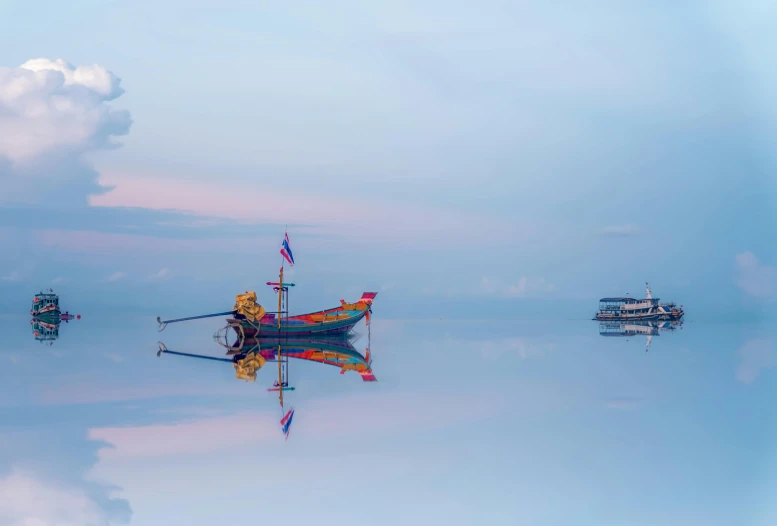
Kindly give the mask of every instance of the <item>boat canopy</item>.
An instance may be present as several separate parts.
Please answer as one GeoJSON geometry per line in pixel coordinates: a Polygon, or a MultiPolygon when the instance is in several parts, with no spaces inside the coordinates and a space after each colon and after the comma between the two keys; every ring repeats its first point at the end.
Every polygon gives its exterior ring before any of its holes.
{"type": "Polygon", "coordinates": [[[601,298],[599,301],[602,303],[640,303],[649,301],[654,303],[659,301],[659,298],[654,298],[640,299],[629,297],[609,297],[605,298],[601,298]]]}

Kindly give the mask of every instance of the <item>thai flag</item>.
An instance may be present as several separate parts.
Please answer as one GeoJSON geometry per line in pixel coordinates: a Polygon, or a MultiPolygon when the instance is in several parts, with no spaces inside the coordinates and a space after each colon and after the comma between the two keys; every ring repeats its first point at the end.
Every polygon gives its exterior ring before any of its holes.
{"type": "Polygon", "coordinates": [[[288,439],[290,426],[292,422],[294,411],[293,407],[282,419],[280,422],[282,426],[282,430],[287,440],[288,439]]]}
{"type": "Polygon", "coordinates": [[[289,263],[292,267],[294,264],[294,260],[292,252],[289,245],[289,238],[286,232],[280,251],[282,255],[289,263]]]}

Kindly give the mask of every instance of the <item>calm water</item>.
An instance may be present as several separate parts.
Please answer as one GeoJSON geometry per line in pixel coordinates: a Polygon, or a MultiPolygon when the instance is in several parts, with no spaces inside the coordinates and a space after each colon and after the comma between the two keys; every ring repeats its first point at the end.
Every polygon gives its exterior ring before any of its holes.
{"type": "MultiPolygon", "coordinates": [[[[596,322],[470,322],[439,320],[420,322],[380,319],[373,319],[371,345],[376,383],[362,382],[358,374],[319,364],[292,361],[289,377],[297,390],[286,395],[286,407],[296,408],[289,441],[283,441],[277,395],[265,391],[275,379],[274,363],[259,371],[256,383],[238,381],[230,364],[155,354],[160,340],[171,350],[224,356],[211,336],[222,324],[219,318],[170,326],[160,334],[152,317],[124,320],[87,318],[61,325],[59,339],[50,347],[35,341],[27,318],[1,317],[0,372],[0,472],[10,473],[0,484],[0,524],[16,524],[14,517],[58,518],[65,524],[193,525],[279,523],[289,524],[690,525],[777,525],[774,395],[777,377],[774,328],[763,324],[716,324],[687,321],[680,330],[658,332],[646,353],[646,336],[603,337],[596,322]]],[[[354,348],[364,351],[368,337],[362,321],[354,348]]]]}

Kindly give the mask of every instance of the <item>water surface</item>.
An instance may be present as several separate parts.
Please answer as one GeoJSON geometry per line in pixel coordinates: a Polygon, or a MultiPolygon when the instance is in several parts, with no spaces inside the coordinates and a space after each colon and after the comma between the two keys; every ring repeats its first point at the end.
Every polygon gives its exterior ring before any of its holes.
{"type": "MultiPolygon", "coordinates": [[[[646,351],[646,336],[604,337],[595,321],[409,321],[374,318],[370,341],[376,382],[363,382],[358,374],[319,364],[291,361],[290,380],[297,390],[286,395],[285,406],[296,410],[288,442],[280,430],[281,409],[276,395],[266,391],[276,377],[273,363],[259,371],[256,383],[237,380],[231,364],[156,354],[160,340],[171,350],[225,356],[211,336],[221,325],[221,318],[174,325],[158,334],[153,317],[121,319],[104,315],[60,325],[59,337],[51,346],[35,341],[27,318],[1,317],[0,372],[0,453],[2,525],[16,516],[87,517],[95,524],[192,525],[277,523],[294,524],[403,524],[764,525],[777,523],[775,438],[775,330],[765,324],[688,322],[674,331],[659,331],[646,351]]],[[[353,347],[363,352],[368,342],[363,321],[353,347]]]]}

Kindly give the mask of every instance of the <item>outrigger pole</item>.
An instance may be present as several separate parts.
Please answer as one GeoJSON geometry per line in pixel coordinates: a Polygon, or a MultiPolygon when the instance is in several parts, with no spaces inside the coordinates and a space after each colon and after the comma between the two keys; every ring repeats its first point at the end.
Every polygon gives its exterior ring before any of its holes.
{"type": "Polygon", "coordinates": [[[163,343],[159,342],[159,350],[157,353],[157,357],[161,356],[162,353],[205,359],[215,361],[221,361],[230,363],[234,363],[232,359],[214,357],[210,356],[178,352],[168,350],[163,343]]]}
{"type": "MultiPolygon", "coordinates": [[[[159,350],[156,357],[160,357],[162,353],[188,357],[198,358],[206,360],[230,363],[234,365],[236,362],[236,358],[239,358],[239,356],[231,359],[227,358],[222,358],[205,355],[172,351],[168,350],[164,344],[158,341],[159,346],[159,350]]],[[[294,391],[295,387],[286,387],[282,389],[294,391]]],[[[268,389],[268,391],[274,391],[278,389],[268,389]]]]}
{"type": "Polygon", "coordinates": [[[233,310],[219,313],[209,314],[197,316],[183,318],[170,320],[161,320],[161,318],[157,316],[157,321],[160,325],[159,332],[163,331],[166,328],[167,324],[172,323],[200,319],[214,317],[226,315],[235,315],[237,311],[233,310]]]}

